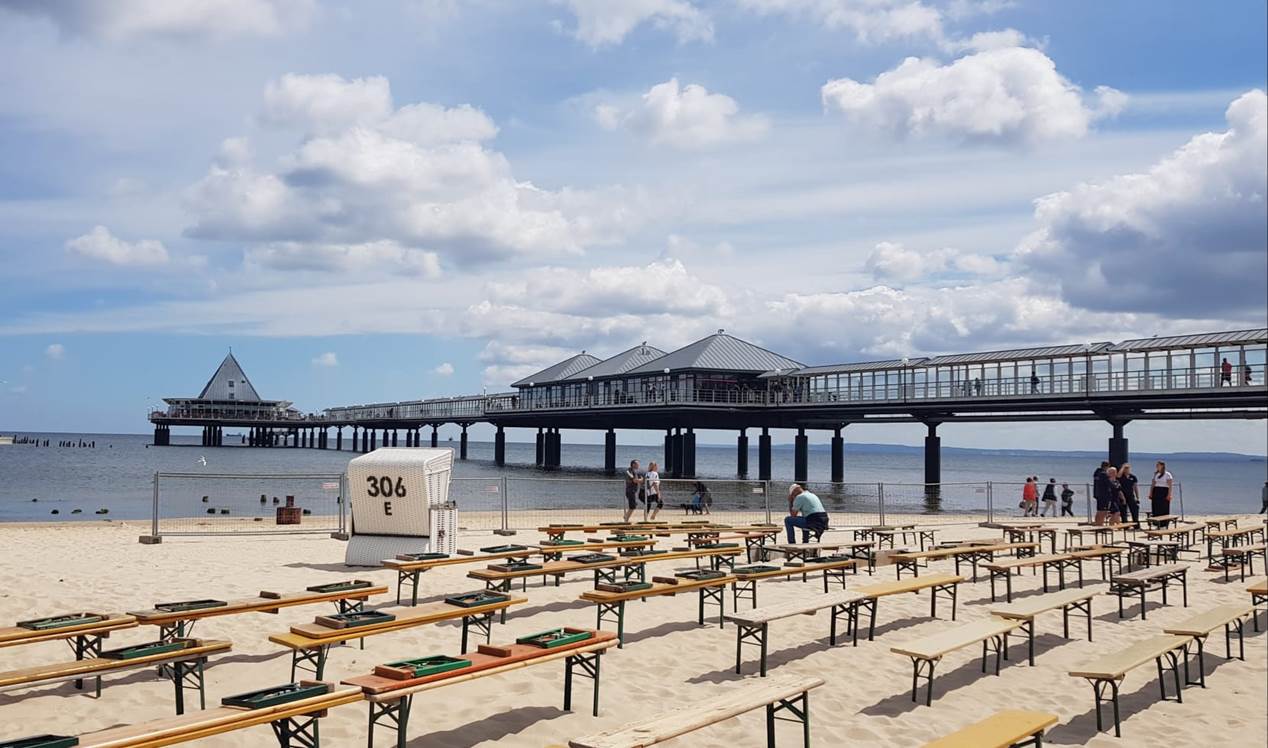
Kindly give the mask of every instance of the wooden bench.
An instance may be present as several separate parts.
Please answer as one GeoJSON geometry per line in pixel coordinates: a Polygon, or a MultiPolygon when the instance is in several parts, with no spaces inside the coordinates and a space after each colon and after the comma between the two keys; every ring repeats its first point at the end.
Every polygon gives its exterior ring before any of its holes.
{"type": "Polygon", "coordinates": [[[1245,581],[1247,574],[1254,576],[1254,557],[1259,556],[1265,560],[1265,566],[1268,567],[1268,546],[1262,543],[1248,545],[1241,545],[1221,548],[1219,556],[1209,568],[1211,570],[1223,570],[1225,581],[1230,581],[1230,570],[1237,567],[1240,574],[1240,581],[1245,581]]]}
{"type": "Polygon", "coordinates": [[[1255,632],[1259,632],[1259,623],[1258,619],[1260,606],[1268,602],[1268,579],[1257,582],[1246,589],[1250,595],[1252,603],[1255,609],[1252,618],[1255,632]]]}
{"type": "Polygon", "coordinates": [[[1139,596],[1142,620],[1146,618],[1146,591],[1161,589],[1163,605],[1167,605],[1167,588],[1170,583],[1178,580],[1182,587],[1184,607],[1187,607],[1187,566],[1180,564],[1152,567],[1115,576],[1110,581],[1109,593],[1118,596],[1119,619],[1123,618],[1123,598],[1130,596],[1139,596]]]}
{"type": "MultiPolygon", "coordinates": [[[[737,625],[736,659],[736,673],[741,675],[742,663],[742,649],[745,644],[755,645],[760,649],[759,672],[763,678],[767,675],[767,648],[770,622],[800,615],[814,615],[820,610],[831,609],[829,645],[835,646],[837,637],[837,624],[842,617],[849,616],[853,605],[865,597],[862,593],[855,591],[840,591],[821,595],[814,595],[741,613],[737,611],[725,617],[737,625]]],[[[847,624],[846,634],[852,632],[857,623],[857,611],[851,623],[847,624]]]]}
{"type": "Polygon", "coordinates": [[[824,684],[823,679],[812,677],[771,678],[759,683],[745,682],[718,696],[686,705],[603,732],[569,741],[569,748],[645,748],[763,707],[766,713],[767,746],[775,746],[775,722],[784,711],[793,717],[783,719],[803,725],[802,743],[805,748],[810,747],[808,691],[824,684]]]}
{"type": "Polygon", "coordinates": [[[1200,523],[1185,523],[1172,526],[1145,530],[1144,533],[1147,538],[1158,540],[1167,540],[1181,544],[1183,550],[1188,550],[1197,540],[1197,535],[1205,532],[1205,525],[1200,523]]]}
{"type": "Polygon", "coordinates": [[[364,603],[372,595],[383,594],[388,591],[386,586],[374,586],[334,592],[318,592],[276,593],[265,591],[254,597],[229,602],[221,606],[173,611],[156,609],[128,612],[142,625],[154,625],[159,627],[161,640],[166,641],[189,636],[196,622],[207,618],[256,612],[260,613],[277,614],[281,608],[332,602],[340,614],[362,611],[364,603]]]}
{"type": "Polygon", "coordinates": [[[1081,581],[1083,577],[1082,568],[1082,561],[1096,559],[1100,564],[1101,570],[1100,578],[1106,582],[1114,573],[1121,573],[1123,564],[1122,556],[1128,549],[1118,546],[1092,546],[1092,547],[1068,549],[1067,554],[1078,567],[1078,573],[1081,581]]]}
{"type": "Polygon", "coordinates": [[[1114,541],[1114,533],[1117,529],[1122,531],[1126,540],[1127,526],[1098,525],[1081,525],[1075,527],[1065,528],[1066,536],[1065,544],[1067,549],[1075,545],[1082,545],[1084,534],[1092,536],[1092,545],[1103,545],[1114,541]]]}
{"type": "Polygon", "coordinates": [[[956,574],[960,574],[961,562],[971,563],[973,571],[973,581],[977,580],[977,568],[979,563],[993,561],[996,553],[1012,552],[1020,557],[1034,555],[1037,543],[992,543],[988,544],[972,543],[956,546],[918,551],[909,551],[894,553],[889,556],[896,568],[896,578],[901,580],[903,571],[909,571],[914,575],[918,576],[921,560],[926,562],[948,558],[953,558],[955,562],[956,574]]]}
{"type": "Polygon", "coordinates": [[[143,669],[158,665],[166,666],[174,685],[176,710],[177,715],[184,714],[184,692],[187,687],[199,691],[200,704],[205,708],[204,669],[208,656],[229,651],[232,643],[225,641],[190,639],[187,647],[177,651],[142,656],[129,659],[87,658],[64,663],[0,672],[0,690],[18,689],[71,680],[80,681],[86,678],[95,678],[95,695],[101,697],[102,677],[106,675],[143,669]]]}
{"type": "MultiPolygon", "coordinates": [[[[1044,572],[1043,577],[1043,591],[1048,593],[1048,572],[1051,565],[1058,564],[1070,560],[1070,556],[1063,554],[1053,554],[1018,558],[1007,561],[987,563],[984,567],[990,575],[991,599],[993,603],[996,599],[996,580],[1002,578],[1005,583],[1007,602],[1012,602],[1012,581],[1013,572],[1028,568],[1042,567],[1044,572]]],[[[1058,572],[1061,589],[1064,589],[1064,566],[1060,566],[1058,572]]],[[[1080,570],[1080,585],[1083,577],[1080,570]]]]}
{"type": "Polygon", "coordinates": [[[1025,745],[1041,746],[1043,730],[1057,723],[1058,717],[1050,713],[1018,710],[1005,710],[948,735],[926,743],[924,748],[1014,748],[1025,745]]]}
{"type": "Polygon", "coordinates": [[[617,583],[617,570],[622,571],[624,581],[646,580],[646,563],[664,561],[695,560],[698,568],[700,560],[707,559],[714,570],[734,565],[734,559],[743,552],[737,547],[727,547],[661,552],[638,555],[622,556],[609,561],[590,563],[567,560],[545,563],[538,569],[527,569],[515,571],[506,571],[491,569],[472,570],[467,577],[483,581],[487,589],[505,592],[509,591],[513,580],[541,576],[544,584],[547,577],[555,576],[557,586],[562,577],[570,573],[593,571],[595,583],[617,583]]]}
{"type": "Polygon", "coordinates": [[[511,597],[503,601],[469,607],[462,607],[441,602],[397,610],[382,610],[396,616],[392,621],[339,629],[314,623],[292,626],[289,633],[270,635],[269,641],[292,649],[291,680],[295,681],[297,670],[312,672],[318,680],[322,679],[330,648],[335,645],[376,635],[446,621],[461,619],[461,651],[467,651],[470,630],[484,635],[486,642],[490,640],[494,613],[504,613],[510,606],[527,602],[524,597],[511,597]]]}
{"type": "Polygon", "coordinates": [[[1179,553],[1183,544],[1179,541],[1152,538],[1147,540],[1130,540],[1125,542],[1128,549],[1128,566],[1150,566],[1155,564],[1178,563],[1179,559],[1179,553]]]}
{"type": "Polygon", "coordinates": [[[342,683],[360,688],[369,708],[368,747],[373,748],[375,729],[380,726],[396,730],[396,746],[406,746],[407,728],[415,696],[424,692],[548,663],[564,660],[563,709],[571,711],[573,674],[593,679],[593,715],[598,716],[601,656],[618,642],[611,632],[589,631],[591,638],[551,648],[543,648],[527,644],[513,643],[494,646],[482,644],[476,653],[466,654],[461,658],[471,663],[468,667],[406,680],[385,677],[374,673],[346,679],[342,683]]]}
{"type": "Polygon", "coordinates": [[[1164,633],[1193,637],[1197,645],[1199,684],[1205,688],[1204,661],[1205,640],[1213,630],[1223,627],[1224,633],[1227,659],[1232,659],[1231,634],[1236,631],[1239,641],[1239,652],[1238,659],[1245,660],[1244,641],[1244,625],[1246,617],[1255,615],[1253,605],[1243,604],[1230,604],[1219,606],[1182,622],[1164,627],[1164,633]]]}
{"type": "Polygon", "coordinates": [[[1204,523],[1207,532],[1216,530],[1237,528],[1240,520],[1236,517],[1227,517],[1223,518],[1205,520],[1204,523]]]}
{"type": "Polygon", "coordinates": [[[725,618],[725,588],[736,581],[736,576],[726,575],[712,579],[694,580],[680,577],[676,584],[653,582],[649,588],[627,592],[615,592],[603,590],[591,590],[583,593],[579,599],[597,604],[597,629],[601,629],[604,622],[616,622],[618,647],[623,647],[625,610],[626,602],[634,600],[645,600],[653,597],[670,596],[681,593],[694,592],[698,593],[698,623],[704,626],[706,606],[716,605],[719,610],[719,626],[723,627],[725,618]]]}
{"type": "Polygon", "coordinates": [[[920,550],[925,550],[926,547],[934,547],[936,533],[940,531],[936,528],[918,528],[913,525],[905,528],[883,529],[873,529],[870,537],[874,540],[879,548],[884,548],[887,544],[890,549],[895,548],[895,536],[900,537],[903,544],[907,544],[909,536],[912,542],[918,542],[920,550]]]}
{"type": "Polygon", "coordinates": [[[1097,590],[1086,590],[1074,588],[1027,599],[1022,601],[991,609],[991,614],[998,617],[1020,621],[1021,627],[1028,637],[1028,661],[1034,665],[1035,619],[1039,614],[1058,609],[1062,611],[1064,638],[1069,639],[1069,620],[1072,610],[1086,615],[1088,641],[1092,641],[1092,619],[1091,600],[1101,593],[1097,590]]]}
{"type": "Polygon", "coordinates": [[[1045,537],[1050,541],[1050,553],[1056,554],[1056,538],[1059,528],[1050,526],[1036,525],[1029,526],[1006,526],[1002,528],[1004,536],[1008,542],[1035,542],[1040,548],[1045,537]]]}
{"type": "Polygon", "coordinates": [[[846,583],[845,569],[853,569],[857,575],[858,559],[822,557],[813,561],[782,566],[773,570],[752,572],[744,570],[752,567],[736,567],[730,571],[737,579],[732,585],[733,609],[738,611],[740,599],[749,599],[752,608],[757,606],[757,582],[761,580],[792,577],[800,574],[805,582],[808,574],[821,573],[824,593],[828,593],[830,581],[837,581],[844,590],[846,583]]]}
{"type": "Polygon", "coordinates": [[[911,699],[917,702],[919,681],[922,677],[926,682],[926,705],[931,706],[935,666],[946,655],[970,645],[982,643],[982,673],[986,672],[988,654],[994,654],[994,674],[999,675],[1001,659],[1006,659],[1007,639],[1010,632],[1020,627],[1021,623],[1012,619],[994,618],[974,622],[891,647],[891,652],[907,656],[912,661],[913,671],[911,699]]]}
{"type": "MultiPolygon", "coordinates": [[[[169,718],[133,725],[120,726],[79,736],[78,748],[156,748],[229,733],[264,724],[270,724],[280,746],[287,748],[292,744],[316,747],[320,742],[317,720],[333,708],[361,701],[363,697],[360,688],[337,688],[328,683],[331,690],[327,693],[278,705],[253,709],[230,706],[222,706],[175,718],[169,718]]],[[[312,684],[306,680],[303,685],[312,684]]]]}
{"type": "MultiPolygon", "coordinates": [[[[97,620],[87,623],[49,628],[41,630],[16,625],[0,628],[0,648],[51,641],[65,640],[75,655],[75,660],[82,660],[86,657],[99,655],[102,650],[103,640],[115,631],[137,627],[135,616],[110,613],[79,612],[65,615],[86,615],[97,620]]],[[[76,680],[76,688],[82,688],[82,680],[76,680]]]]}
{"type": "Polygon", "coordinates": [[[1147,512],[1146,522],[1152,527],[1157,527],[1164,528],[1178,523],[1182,520],[1182,516],[1169,514],[1155,516],[1147,512]]]}
{"type": "Polygon", "coordinates": [[[1084,678],[1093,686],[1095,700],[1098,732],[1103,730],[1102,704],[1107,700],[1112,701],[1115,735],[1121,738],[1121,724],[1119,706],[1119,685],[1128,672],[1153,660],[1157,664],[1162,700],[1167,699],[1164,670],[1169,670],[1174,677],[1177,701],[1182,701],[1182,688],[1179,663],[1187,663],[1187,649],[1193,637],[1164,634],[1136,642],[1123,650],[1105,655],[1070,671],[1069,676],[1084,678]],[[1111,696],[1106,698],[1107,691],[1111,696]]]}
{"type": "Polygon", "coordinates": [[[1246,545],[1254,545],[1256,537],[1263,543],[1265,532],[1265,524],[1256,524],[1243,528],[1237,528],[1214,530],[1209,529],[1205,534],[1208,561],[1212,561],[1214,557],[1214,546],[1218,543],[1222,549],[1226,549],[1246,545]]]}

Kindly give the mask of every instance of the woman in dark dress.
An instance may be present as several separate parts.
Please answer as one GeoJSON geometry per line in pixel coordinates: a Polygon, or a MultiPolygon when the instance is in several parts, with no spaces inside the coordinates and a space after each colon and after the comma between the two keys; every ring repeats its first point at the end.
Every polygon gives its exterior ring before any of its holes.
{"type": "Polygon", "coordinates": [[[1174,482],[1172,474],[1168,471],[1165,462],[1158,461],[1155,468],[1155,472],[1151,481],[1150,497],[1151,505],[1151,517],[1165,516],[1171,514],[1171,502],[1174,482]]]}
{"type": "Polygon", "coordinates": [[[1124,502],[1121,506],[1120,512],[1123,523],[1127,523],[1129,512],[1133,524],[1139,524],[1139,512],[1138,477],[1133,474],[1129,463],[1125,463],[1120,467],[1118,479],[1121,485],[1124,502]]]}

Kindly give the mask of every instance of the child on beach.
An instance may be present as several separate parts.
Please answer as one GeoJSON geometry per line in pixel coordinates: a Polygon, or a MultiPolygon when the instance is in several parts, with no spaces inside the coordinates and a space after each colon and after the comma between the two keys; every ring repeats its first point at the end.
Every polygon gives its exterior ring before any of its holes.
{"type": "Polygon", "coordinates": [[[1062,504],[1061,511],[1061,516],[1075,516],[1072,509],[1075,492],[1069,488],[1068,483],[1062,483],[1061,500],[1062,504]]]}

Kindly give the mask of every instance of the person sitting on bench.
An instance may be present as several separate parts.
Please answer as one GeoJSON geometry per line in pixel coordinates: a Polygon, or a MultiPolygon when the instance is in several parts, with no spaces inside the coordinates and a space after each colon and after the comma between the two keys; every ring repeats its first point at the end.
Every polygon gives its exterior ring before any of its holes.
{"type": "Polygon", "coordinates": [[[695,514],[710,514],[709,508],[712,503],[712,497],[706,485],[702,482],[696,481],[692,497],[692,508],[695,514]]]}
{"type": "Polygon", "coordinates": [[[784,522],[790,544],[796,544],[794,528],[802,528],[802,543],[809,543],[811,531],[819,538],[828,528],[829,518],[819,497],[800,484],[794,483],[790,488],[788,496],[789,508],[789,516],[785,517],[784,522]]]}

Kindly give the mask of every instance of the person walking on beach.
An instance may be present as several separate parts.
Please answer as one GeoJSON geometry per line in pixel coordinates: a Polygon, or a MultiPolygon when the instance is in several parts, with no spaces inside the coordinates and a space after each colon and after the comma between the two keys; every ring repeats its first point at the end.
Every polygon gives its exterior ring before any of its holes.
{"type": "Polygon", "coordinates": [[[1057,499],[1055,478],[1050,478],[1049,482],[1045,487],[1042,497],[1043,505],[1041,516],[1047,517],[1050,508],[1053,516],[1057,516],[1057,510],[1056,505],[1057,499]]]}
{"type": "Polygon", "coordinates": [[[1069,488],[1068,483],[1062,483],[1061,500],[1062,504],[1061,511],[1061,516],[1075,516],[1072,509],[1075,492],[1069,488]]]}
{"type": "Polygon", "coordinates": [[[1125,502],[1123,495],[1123,488],[1118,473],[1117,469],[1111,466],[1106,469],[1106,476],[1109,498],[1107,504],[1107,515],[1106,520],[1113,516],[1119,515],[1122,506],[1125,502]]]}
{"type": "Polygon", "coordinates": [[[1151,517],[1165,516],[1171,514],[1170,505],[1173,493],[1173,476],[1167,469],[1165,461],[1157,461],[1155,468],[1155,472],[1151,480],[1150,496],[1151,506],[1151,517]]]}
{"type": "Polygon", "coordinates": [[[1118,479],[1122,487],[1124,502],[1120,509],[1120,515],[1123,523],[1127,523],[1130,512],[1131,523],[1139,525],[1139,512],[1138,477],[1132,473],[1130,463],[1124,463],[1119,470],[1118,479]]]}
{"type": "Polygon", "coordinates": [[[1037,516],[1038,496],[1037,486],[1032,477],[1027,477],[1023,490],[1022,500],[1023,516],[1037,516]]]}
{"type": "Polygon", "coordinates": [[[1268,481],[1266,481],[1261,492],[1261,508],[1258,513],[1264,513],[1268,512],[1268,481]]]}
{"type": "Polygon", "coordinates": [[[710,507],[712,503],[712,498],[708,488],[703,482],[697,481],[695,484],[692,497],[692,505],[693,509],[696,514],[710,514],[710,507]]]}
{"type": "Polygon", "coordinates": [[[639,491],[642,481],[638,460],[631,460],[629,466],[624,475],[625,482],[624,489],[627,508],[624,513],[623,521],[628,523],[637,505],[639,491]]]}
{"type": "Polygon", "coordinates": [[[1231,386],[1232,382],[1232,366],[1227,358],[1223,358],[1220,366],[1221,372],[1220,386],[1227,384],[1231,386]]]}
{"type": "Polygon", "coordinates": [[[643,486],[645,493],[645,519],[655,520],[659,511],[664,506],[660,496],[661,492],[660,477],[658,471],[658,464],[654,461],[649,463],[648,469],[643,478],[643,486]],[[652,511],[649,518],[647,514],[648,510],[652,511]]]}
{"type": "Polygon", "coordinates": [[[1096,506],[1096,513],[1094,519],[1094,525],[1103,525],[1108,511],[1109,493],[1109,486],[1107,481],[1106,472],[1110,464],[1108,461],[1103,461],[1100,466],[1094,472],[1092,477],[1093,483],[1093,495],[1096,506]]]}
{"type": "Polygon", "coordinates": [[[790,487],[788,497],[789,515],[785,517],[784,522],[789,544],[796,544],[794,528],[802,528],[802,543],[808,543],[811,530],[820,535],[828,528],[829,518],[819,497],[800,484],[794,482],[790,487]]]}

